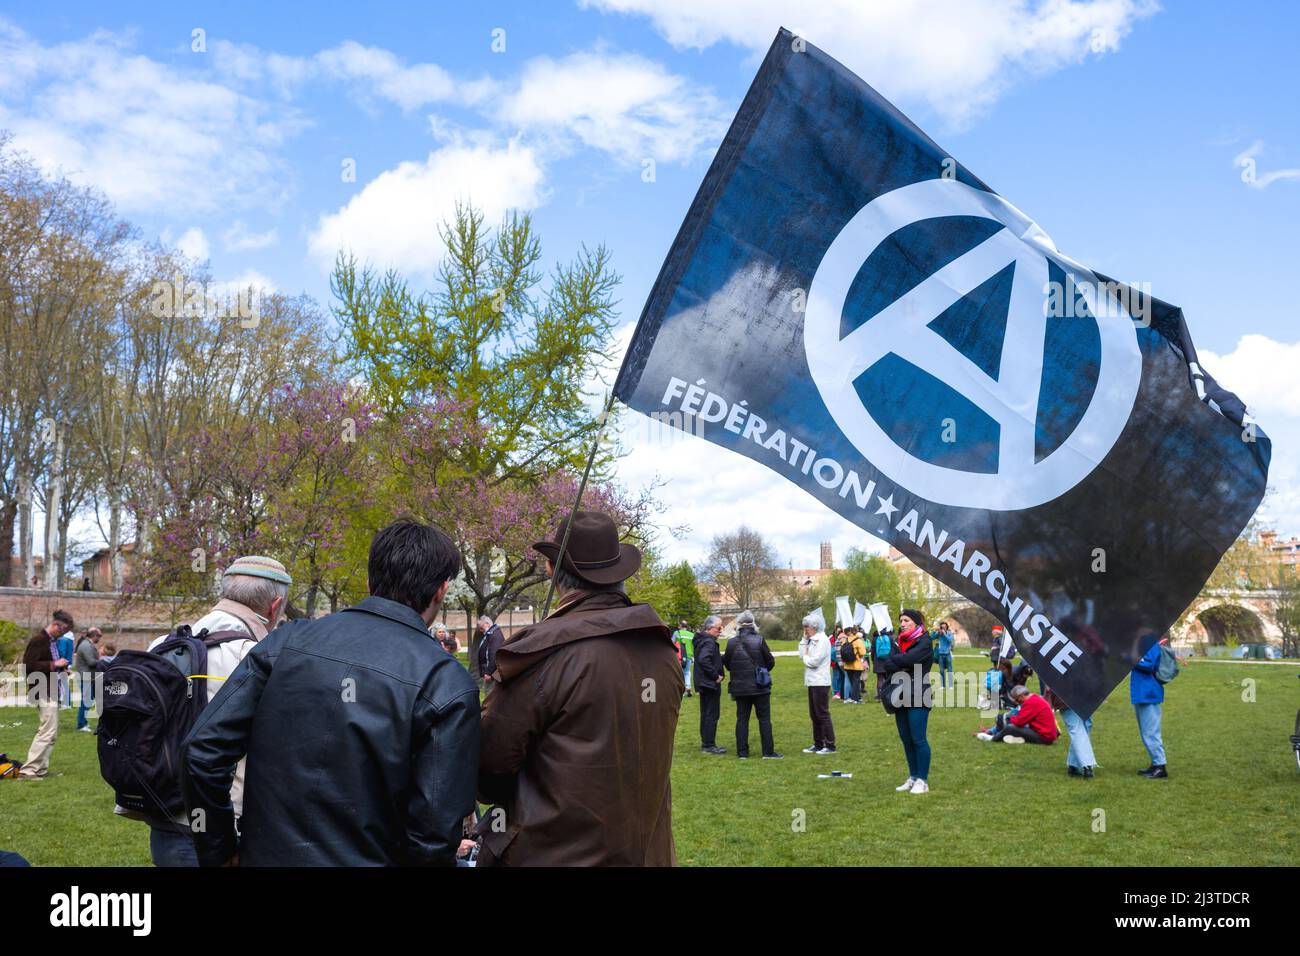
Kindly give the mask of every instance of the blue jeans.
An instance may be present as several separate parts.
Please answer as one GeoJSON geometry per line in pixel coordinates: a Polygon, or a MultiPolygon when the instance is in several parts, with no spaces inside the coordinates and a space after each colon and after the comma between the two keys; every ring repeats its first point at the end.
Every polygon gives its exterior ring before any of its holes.
{"type": "Polygon", "coordinates": [[[923,707],[901,708],[894,713],[900,739],[903,744],[908,766],[909,776],[921,780],[927,780],[931,761],[931,749],[927,739],[927,730],[929,709],[923,707]]]}
{"type": "Polygon", "coordinates": [[[685,684],[685,688],[688,692],[692,690],[693,658],[683,658],[683,667],[685,684]]]}
{"type": "Polygon", "coordinates": [[[78,730],[89,725],[86,716],[87,709],[94,707],[94,681],[92,675],[79,675],[80,703],[78,710],[76,726],[78,730]]]}
{"type": "Polygon", "coordinates": [[[939,667],[941,682],[941,687],[948,687],[948,681],[944,674],[952,676],[953,685],[955,686],[955,677],[953,669],[953,659],[951,653],[940,653],[935,656],[935,660],[939,667]]]}
{"type": "Polygon", "coordinates": [[[1158,703],[1134,705],[1142,741],[1149,754],[1153,765],[1163,766],[1167,763],[1161,734],[1162,705],[1158,703]]]}
{"type": "Polygon", "coordinates": [[[843,696],[844,672],[838,667],[832,669],[832,694],[836,696],[843,696]]]}
{"type": "Polygon", "coordinates": [[[1069,737],[1069,750],[1067,756],[1067,766],[1079,769],[1097,766],[1090,738],[1093,718],[1082,719],[1079,714],[1068,708],[1060,712],[1069,737]]]}
{"type": "Polygon", "coordinates": [[[150,849],[153,864],[158,867],[198,867],[197,852],[192,838],[189,834],[150,826],[150,849]]]}

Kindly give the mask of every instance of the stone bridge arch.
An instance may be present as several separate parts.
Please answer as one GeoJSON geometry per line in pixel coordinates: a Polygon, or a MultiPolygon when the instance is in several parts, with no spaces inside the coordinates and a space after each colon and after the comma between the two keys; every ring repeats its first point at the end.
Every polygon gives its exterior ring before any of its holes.
{"type": "Polygon", "coordinates": [[[997,618],[982,608],[968,601],[959,601],[947,605],[927,623],[927,629],[932,631],[937,628],[940,621],[947,621],[954,636],[954,641],[957,646],[968,646],[974,648],[990,648],[993,642],[992,628],[1000,623],[997,618]]]}
{"type": "Polygon", "coordinates": [[[1270,592],[1251,593],[1209,592],[1198,597],[1189,610],[1178,635],[1179,643],[1197,645],[1220,646],[1233,642],[1237,644],[1275,642],[1281,641],[1281,632],[1276,622],[1274,603],[1275,599],[1270,592]]]}

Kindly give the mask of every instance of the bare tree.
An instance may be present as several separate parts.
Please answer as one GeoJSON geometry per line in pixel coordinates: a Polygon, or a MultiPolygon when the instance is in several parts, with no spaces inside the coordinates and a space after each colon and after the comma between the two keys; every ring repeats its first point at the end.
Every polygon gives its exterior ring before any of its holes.
{"type": "Polygon", "coordinates": [[[3,450],[0,454],[0,538],[7,534],[0,566],[8,570],[14,513],[20,522],[20,552],[26,584],[33,575],[33,506],[39,476],[51,526],[46,536],[46,586],[56,584],[59,566],[57,520],[63,495],[63,447],[77,403],[77,370],[82,362],[81,339],[85,321],[102,292],[101,285],[129,231],[102,195],[64,180],[46,177],[25,157],[10,150],[0,140],[0,337],[3,341],[0,376],[3,381],[3,450]]]}
{"type": "Polygon", "coordinates": [[[741,608],[752,607],[755,598],[770,597],[780,583],[775,553],[760,533],[744,525],[734,532],[714,537],[708,558],[697,572],[701,578],[711,580],[722,586],[732,594],[741,608]]]}
{"type": "Polygon", "coordinates": [[[1275,603],[1275,619],[1281,631],[1282,637],[1282,655],[1289,658],[1300,657],[1300,570],[1294,565],[1281,564],[1278,569],[1275,586],[1278,593],[1275,603]]]}

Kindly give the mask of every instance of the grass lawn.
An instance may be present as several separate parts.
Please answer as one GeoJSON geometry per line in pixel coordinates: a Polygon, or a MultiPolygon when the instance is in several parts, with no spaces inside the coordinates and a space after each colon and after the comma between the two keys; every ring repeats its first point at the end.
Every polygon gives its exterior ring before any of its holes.
{"type": "MultiPolygon", "coordinates": [[[[1093,738],[1101,768],[1093,781],[1065,776],[1065,739],[1050,747],[983,744],[970,736],[981,720],[973,708],[936,708],[931,715],[932,792],[922,797],[892,791],[907,773],[892,719],[874,702],[855,707],[831,702],[840,751],[835,757],[801,754],[811,739],[798,660],[778,658],[773,705],[776,743],[786,759],[738,761],[734,754],[734,705],[724,697],[718,742],[731,752],[723,758],[699,753],[697,698],[684,700],[673,773],[675,833],[679,862],[684,865],[1005,865],[1025,860],[1038,865],[1143,866],[1182,865],[1292,866],[1300,854],[1300,777],[1288,742],[1300,701],[1299,665],[1192,662],[1168,689],[1163,730],[1172,778],[1149,782],[1134,773],[1147,764],[1125,684],[1096,715],[1093,738]],[[853,779],[816,779],[831,768],[853,773],[853,779]],[[1246,678],[1254,680],[1254,703],[1242,701],[1246,678]]],[[[35,865],[148,865],[147,833],[143,825],[114,817],[110,792],[99,777],[93,735],[74,733],[75,711],[64,710],[49,777],[41,782],[0,781],[0,849],[19,851],[35,865]]],[[[2,708],[0,712],[0,750],[23,759],[37,725],[34,708],[2,708]]],[[[957,657],[957,668],[983,674],[982,658],[957,657]]],[[[756,721],[751,720],[751,753],[759,753],[756,721]]]]}

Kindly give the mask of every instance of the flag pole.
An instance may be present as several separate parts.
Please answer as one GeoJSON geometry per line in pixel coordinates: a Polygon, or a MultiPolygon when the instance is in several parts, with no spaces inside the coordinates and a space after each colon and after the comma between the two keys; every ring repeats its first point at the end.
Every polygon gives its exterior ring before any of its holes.
{"type": "Polygon", "coordinates": [[[553,572],[550,579],[541,617],[546,618],[554,592],[559,572],[566,552],[574,518],[581,502],[607,422],[615,400],[614,395],[611,391],[607,396],[605,404],[599,420],[599,425],[577,492],[574,503],[571,509],[559,550],[553,562],[553,572]]]}

